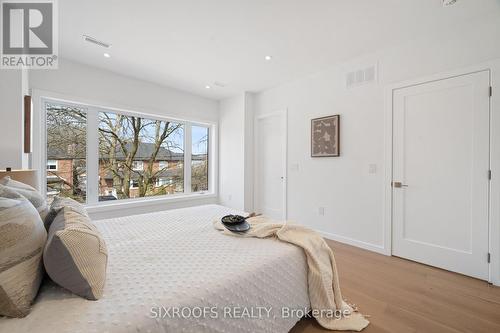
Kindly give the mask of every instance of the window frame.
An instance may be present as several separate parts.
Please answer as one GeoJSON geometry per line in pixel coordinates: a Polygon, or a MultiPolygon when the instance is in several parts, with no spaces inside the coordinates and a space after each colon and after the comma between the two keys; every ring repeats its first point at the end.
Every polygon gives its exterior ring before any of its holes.
{"type": "Polygon", "coordinates": [[[164,169],[168,169],[169,167],[169,162],[167,161],[161,160],[159,161],[158,162],[158,169],[160,170],[164,169]],[[162,165],[163,162],[165,165],[164,167],[160,166],[162,165]]]}
{"type": "Polygon", "coordinates": [[[144,161],[140,160],[136,160],[132,161],[132,169],[135,171],[143,171],[144,169],[144,161]],[[136,167],[136,163],[139,164],[140,162],[140,166],[138,167],[136,167]]]}
{"type": "Polygon", "coordinates": [[[47,160],[46,163],[46,171],[56,171],[57,173],[58,169],[58,160],[47,160]],[[47,167],[54,165],[55,165],[55,169],[49,168],[47,167]],[[48,163],[50,162],[56,162],[54,163],[48,163]]]}
{"type": "Polygon", "coordinates": [[[165,177],[157,177],[155,181],[155,186],[158,187],[164,186],[167,185],[171,185],[173,184],[172,179],[166,180],[169,178],[165,177]]]}
{"type": "Polygon", "coordinates": [[[106,106],[102,103],[89,102],[82,98],[72,98],[61,94],[33,89],[32,93],[34,109],[39,111],[34,120],[34,138],[40,138],[33,148],[33,156],[31,167],[38,170],[38,182],[40,191],[44,197],[47,193],[46,162],[47,129],[46,124],[46,103],[61,104],[85,109],[87,113],[87,148],[86,165],[87,169],[86,196],[87,200],[86,205],[90,212],[97,212],[113,210],[124,204],[128,206],[145,206],[165,201],[170,202],[196,200],[202,197],[211,198],[216,198],[218,194],[218,176],[217,153],[217,121],[202,121],[159,115],[155,113],[148,113],[140,111],[132,111],[122,108],[106,106]],[[191,168],[184,167],[184,192],[171,194],[137,198],[131,198],[109,201],[99,201],[98,189],[99,183],[99,134],[98,129],[99,123],[98,112],[110,112],[130,116],[142,117],[149,119],[179,123],[184,125],[184,158],[181,165],[191,165],[191,126],[200,126],[209,127],[211,145],[209,149],[215,154],[210,158],[214,162],[209,166],[212,171],[209,175],[209,190],[203,193],[197,192],[191,192],[191,168]]]}

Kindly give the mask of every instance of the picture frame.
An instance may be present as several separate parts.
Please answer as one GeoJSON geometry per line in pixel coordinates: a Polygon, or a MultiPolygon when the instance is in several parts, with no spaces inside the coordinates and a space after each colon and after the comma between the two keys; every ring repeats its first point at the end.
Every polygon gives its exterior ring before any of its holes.
{"type": "Polygon", "coordinates": [[[32,100],[31,96],[25,94],[24,99],[24,113],[23,117],[24,123],[24,153],[30,153],[32,152],[31,147],[31,124],[32,104],[32,100]]]}
{"type": "Polygon", "coordinates": [[[340,115],[333,115],[311,119],[311,157],[336,157],[340,156],[340,115]]]}

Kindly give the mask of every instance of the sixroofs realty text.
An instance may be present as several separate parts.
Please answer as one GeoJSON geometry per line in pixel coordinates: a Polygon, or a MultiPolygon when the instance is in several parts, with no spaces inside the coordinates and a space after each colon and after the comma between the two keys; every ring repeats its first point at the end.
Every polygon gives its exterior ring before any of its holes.
{"type": "Polygon", "coordinates": [[[348,309],[342,310],[334,310],[330,309],[324,310],[312,310],[308,308],[297,308],[285,307],[279,308],[277,312],[271,307],[262,306],[248,307],[241,306],[207,307],[167,307],[159,306],[150,308],[149,317],[153,319],[169,319],[178,318],[185,319],[194,318],[217,319],[221,318],[232,319],[248,319],[271,318],[295,318],[299,319],[303,317],[320,317],[338,319],[349,317],[351,314],[348,309]]]}

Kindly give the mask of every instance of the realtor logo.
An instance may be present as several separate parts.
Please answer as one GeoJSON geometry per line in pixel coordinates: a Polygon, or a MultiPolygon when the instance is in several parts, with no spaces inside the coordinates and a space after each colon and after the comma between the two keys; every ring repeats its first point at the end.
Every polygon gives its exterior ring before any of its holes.
{"type": "Polygon", "coordinates": [[[58,51],[57,28],[57,19],[56,0],[46,0],[42,1],[32,0],[19,0],[15,1],[9,0],[1,0],[1,39],[1,58],[0,67],[3,69],[14,68],[42,68],[44,69],[57,68],[58,51]]]}

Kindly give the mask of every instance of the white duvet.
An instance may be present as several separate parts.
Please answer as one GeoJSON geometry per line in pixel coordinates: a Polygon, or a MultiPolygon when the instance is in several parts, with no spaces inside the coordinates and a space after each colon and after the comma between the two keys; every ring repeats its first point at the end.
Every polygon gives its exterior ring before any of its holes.
{"type": "Polygon", "coordinates": [[[49,282],[43,285],[30,314],[22,319],[0,318],[0,332],[203,332],[288,332],[300,318],[305,309],[309,307],[306,260],[302,250],[292,245],[270,239],[240,238],[223,235],[213,228],[211,221],[236,211],[218,205],[207,205],[195,207],[98,221],[94,222],[106,240],[109,256],[106,284],[103,297],[97,301],[89,301],[76,296],[49,282]]]}

